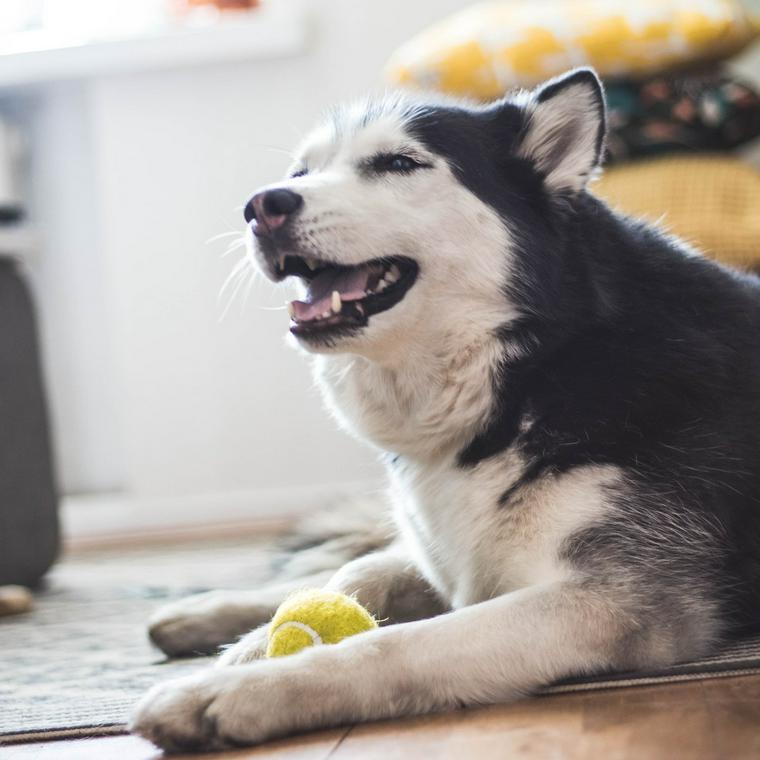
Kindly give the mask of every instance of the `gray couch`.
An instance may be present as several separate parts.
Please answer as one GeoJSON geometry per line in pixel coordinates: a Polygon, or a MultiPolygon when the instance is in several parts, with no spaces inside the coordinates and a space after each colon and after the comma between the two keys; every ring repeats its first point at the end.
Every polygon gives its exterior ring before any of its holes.
{"type": "Polygon", "coordinates": [[[59,528],[47,413],[41,374],[33,304],[28,290],[13,261],[0,257],[0,584],[19,584],[31,587],[37,585],[57,556],[59,549],[59,528]]]}

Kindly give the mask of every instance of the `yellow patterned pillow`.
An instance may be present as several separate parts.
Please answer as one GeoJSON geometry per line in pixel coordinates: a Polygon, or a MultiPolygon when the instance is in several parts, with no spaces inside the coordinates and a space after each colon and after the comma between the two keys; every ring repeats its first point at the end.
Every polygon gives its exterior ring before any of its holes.
{"type": "Polygon", "coordinates": [[[667,230],[680,236],[714,258],[734,266],[760,268],[760,172],[736,158],[717,155],[700,156],[682,156],[637,162],[607,169],[590,188],[593,193],[623,212],[658,223],[667,230]]]}
{"type": "Polygon", "coordinates": [[[637,0],[624,4],[617,0],[517,0],[477,4],[448,18],[418,35],[399,49],[388,64],[387,75],[394,84],[415,86],[484,99],[497,98],[513,87],[529,87],[577,65],[593,65],[602,77],[649,73],[680,64],[725,57],[739,51],[760,32],[760,19],[744,8],[739,0],[637,0]]]}

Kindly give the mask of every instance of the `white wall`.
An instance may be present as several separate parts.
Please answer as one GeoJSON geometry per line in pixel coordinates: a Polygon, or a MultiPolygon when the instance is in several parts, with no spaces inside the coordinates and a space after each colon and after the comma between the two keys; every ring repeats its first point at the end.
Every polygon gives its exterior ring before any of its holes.
{"type": "Polygon", "coordinates": [[[101,236],[101,223],[90,113],[90,91],[85,87],[69,83],[57,86],[34,100],[28,115],[33,173],[30,185],[32,209],[41,244],[30,265],[37,297],[47,378],[54,424],[56,457],[61,480],[66,487],[93,491],[112,490],[124,482],[122,435],[117,422],[115,377],[113,373],[114,353],[101,236]]]}
{"type": "Polygon", "coordinates": [[[279,177],[288,161],[285,154],[329,102],[358,95],[379,83],[382,65],[393,48],[428,23],[467,3],[462,0],[385,0],[312,0],[313,24],[309,49],[297,57],[112,77],[50,88],[40,96],[34,115],[34,215],[46,237],[35,273],[62,482],[68,492],[121,489],[142,499],[374,479],[379,474],[374,455],[349,441],[326,415],[310,382],[303,359],[283,344],[287,321],[284,312],[261,309],[284,301],[264,282],[253,289],[244,310],[234,306],[222,322],[218,292],[232,263],[219,257],[225,243],[206,244],[214,234],[242,228],[239,207],[253,188],[279,177]]]}

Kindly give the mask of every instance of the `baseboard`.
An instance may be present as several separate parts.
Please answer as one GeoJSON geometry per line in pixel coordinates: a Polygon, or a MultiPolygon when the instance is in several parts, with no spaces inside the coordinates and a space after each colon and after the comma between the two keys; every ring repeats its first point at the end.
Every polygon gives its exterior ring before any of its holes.
{"type": "Polygon", "coordinates": [[[61,511],[64,535],[67,546],[76,548],[137,539],[154,540],[175,539],[236,534],[239,530],[272,531],[282,528],[300,516],[328,507],[347,498],[375,492],[381,487],[375,480],[322,485],[260,489],[251,491],[205,494],[176,497],[147,498],[121,493],[71,495],[63,499],[61,511]]]}

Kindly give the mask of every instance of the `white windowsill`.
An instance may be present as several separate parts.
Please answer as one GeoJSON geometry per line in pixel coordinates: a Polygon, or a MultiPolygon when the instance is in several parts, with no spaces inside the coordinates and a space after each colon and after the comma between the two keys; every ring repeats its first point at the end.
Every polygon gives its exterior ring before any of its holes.
{"type": "Polygon", "coordinates": [[[373,480],[294,487],[264,488],[243,492],[204,494],[181,497],[142,498],[120,493],[106,494],[72,495],[62,498],[61,513],[66,542],[70,545],[94,545],[116,539],[182,536],[198,533],[208,535],[225,532],[231,527],[281,524],[352,499],[382,491],[382,484],[373,480]]]}
{"type": "Polygon", "coordinates": [[[139,36],[99,41],[85,41],[72,38],[43,36],[38,32],[24,32],[0,39],[0,87],[12,87],[113,74],[129,73],[157,69],[294,55],[305,48],[307,33],[306,12],[301,0],[277,0],[265,4],[251,13],[235,14],[207,26],[178,26],[139,36]]]}

